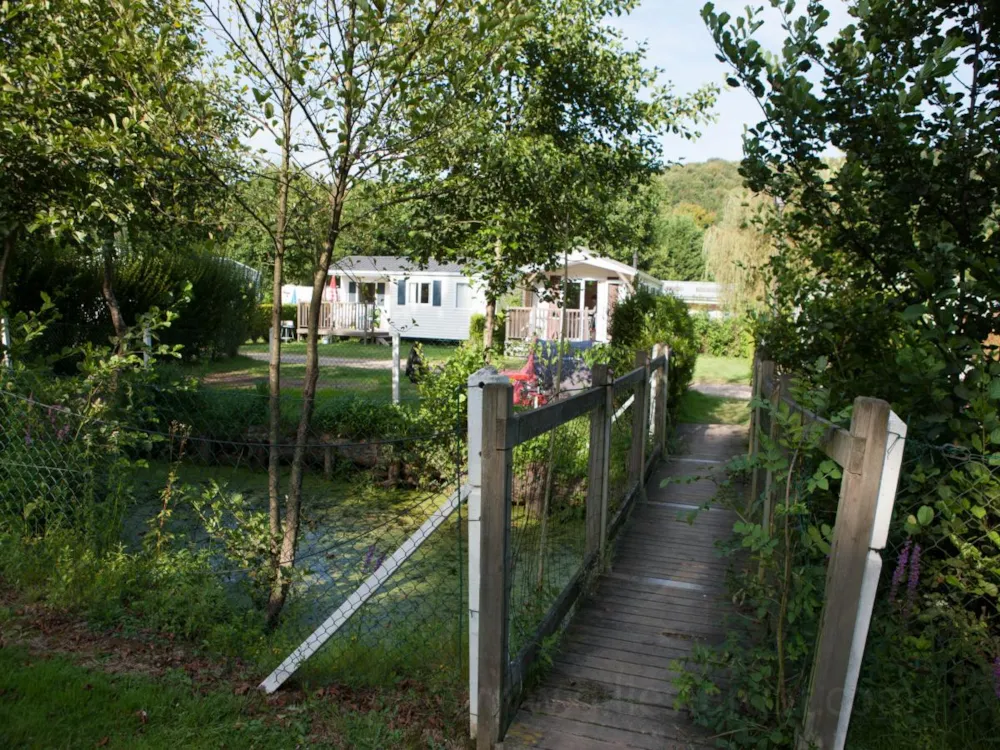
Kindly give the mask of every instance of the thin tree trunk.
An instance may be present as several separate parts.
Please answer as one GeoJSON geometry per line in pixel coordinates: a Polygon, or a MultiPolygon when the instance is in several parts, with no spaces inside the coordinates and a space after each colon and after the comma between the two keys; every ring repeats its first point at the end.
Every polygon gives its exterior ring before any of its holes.
{"type": "Polygon", "coordinates": [[[319,374],[318,329],[323,294],[336,243],[339,236],[343,206],[350,164],[345,156],[338,171],[337,186],[331,198],[331,213],[326,239],[321,250],[314,272],[310,310],[307,325],[306,369],[304,379],[300,417],[290,473],[277,575],[269,599],[267,617],[269,626],[276,624],[288,594],[298,541],[305,453],[315,404],[315,397],[319,374]]]}
{"type": "MultiPolygon", "coordinates": [[[[546,474],[546,483],[542,509],[537,581],[538,589],[544,584],[545,550],[547,543],[547,533],[548,521],[554,478],[554,454],[556,442],[557,427],[550,432],[549,450],[546,474]]],[[[563,348],[567,333],[566,318],[566,312],[568,281],[568,253],[564,249],[564,260],[562,298],[562,310],[559,340],[557,346],[557,363],[554,387],[554,399],[558,399],[561,389],[563,366],[563,348]]]]}
{"type": "Polygon", "coordinates": [[[118,302],[114,289],[113,240],[108,240],[105,244],[103,255],[102,294],[109,310],[112,322],[118,342],[116,346],[117,350],[121,351],[127,331],[127,327],[118,302]]]}
{"type": "Polygon", "coordinates": [[[0,257],[0,309],[2,309],[6,300],[6,286],[7,270],[14,253],[15,243],[15,238],[13,230],[4,237],[4,244],[2,257],[0,257]]]}
{"type": "MultiPolygon", "coordinates": [[[[486,315],[483,339],[484,348],[488,350],[493,347],[494,339],[494,331],[496,323],[496,313],[497,299],[488,291],[486,307],[486,315]]],[[[498,238],[495,242],[495,256],[498,269],[503,261],[503,255],[501,242],[498,238]]]]}
{"type": "Polygon", "coordinates": [[[272,286],[272,312],[269,354],[269,450],[268,472],[270,551],[274,575],[277,576],[281,543],[280,491],[280,438],[281,404],[280,376],[281,364],[281,293],[287,226],[287,214],[290,179],[290,169],[292,94],[290,86],[284,85],[282,99],[283,133],[278,188],[275,236],[275,251],[272,286]]]}

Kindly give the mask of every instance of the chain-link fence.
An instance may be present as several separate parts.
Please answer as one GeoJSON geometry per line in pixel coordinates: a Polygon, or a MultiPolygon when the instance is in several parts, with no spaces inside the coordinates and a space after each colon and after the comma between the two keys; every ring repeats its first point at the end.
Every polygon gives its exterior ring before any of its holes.
{"type": "Polygon", "coordinates": [[[63,540],[101,581],[82,603],[89,609],[106,611],[127,599],[128,616],[159,618],[145,592],[128,590],[109,572],[132,564],[146,589],[155,584],[174,609],[187,609],[187,634],[256,664],[263,676],[319,629],[324,645],[302,668],[299,679],[362,686],[392,686],[401,678],[448,686],[453,695],[462,695],[467,652],[466,531],[459,487],[465,470],[463,408],[458,391],[439,405],[438,420],[425,426],[404,408],[330,391],[317,398],[312,428],[301,442],[295,438],[302,396],[283,396],[275,443],[270,443],[268,397],[252,390],[192,387],[155,373],[124,373],[74,378],[23,370],[5,375],[0,383],[0,532],[5,578],[75,580],[74,560],[52,555],[39,540],[63,540]],[[275,581],[287,581],[286,600],[274,618],[283,587],[275,581]],[[295,559],[278,577],[276,561],[295,559]],[[294,540],[294,559],[285,553],[294,540]],[[269,614],[276,628],[264,627],[269,614]]]}

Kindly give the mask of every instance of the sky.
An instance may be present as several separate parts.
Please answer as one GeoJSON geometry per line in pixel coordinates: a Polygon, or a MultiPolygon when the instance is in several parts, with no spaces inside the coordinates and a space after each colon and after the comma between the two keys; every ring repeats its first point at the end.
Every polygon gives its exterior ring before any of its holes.
{"type": "MultiPolygon", "coordinates": [[[[742,89],[731,89],[724,84],[729,68],[715,58],[716,46],[701,17],[702,0],[644,0],[631,15],[611,20],[632,42],[647,41],[647,58],[649,65],[664,69],[660,82],[672,81],[677,93],[693,91],[708,83],[715,83],[722,89],[715,108],[716,122],[701,126],[702,137],[694,142],[670,135],[662,137],[664,159],[669,162],[693,163],[713,158],[736,160],[742,157],[742,136],[745,126],[754,124],[761,119],[759,106],[751,95],[742,89]]],[[[756,33],[762,45],[773,50],[780,50],[783,34],[774,16],[768,16],[768,22],[756,33]]],[[[835,30],[847,25],[849,21],[843,2],[833,0],[826,5],[831,12],[830,29],[835,30]]],[[[749,0],[714,0],[717,11],[727,11],[735,16],[742,13],[749,0]]],[[[763,0],[753,4],[768,5],[763,0]]]]}

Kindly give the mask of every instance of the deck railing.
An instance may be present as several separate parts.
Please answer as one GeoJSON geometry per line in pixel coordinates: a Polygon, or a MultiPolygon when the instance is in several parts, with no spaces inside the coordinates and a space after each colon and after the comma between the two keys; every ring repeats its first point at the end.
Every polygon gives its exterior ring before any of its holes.
{"type": "MultiPolygon", "coordinates": [[[[321,306],[318,330],[320,334],[334,331],[371,332],[376,329],[376,305],[369,303],[331,302],[323,302],[321,306]]],[[[302,301],[298,306],[297,328],[301,332],[307,329],[311,303],[302,301]]]]}
{"type": "Polygon", "coordinates": [[[565,310],[555,307],[550,308],[538,307],[508,307],[506,313],[506,340],[527,340],[535,337],[547,340],[557,340],[562,337],[563,317],[565,313],[565,322],[566,338],[571,341],[587,341],[595,339],[593,324],[595,309],[573,310],[565,310]]]}

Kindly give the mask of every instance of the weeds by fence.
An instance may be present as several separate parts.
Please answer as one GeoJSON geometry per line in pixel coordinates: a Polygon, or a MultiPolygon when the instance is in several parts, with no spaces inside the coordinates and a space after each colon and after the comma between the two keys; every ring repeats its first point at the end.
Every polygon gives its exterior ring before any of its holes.
{"type": "Polygon", "coordinates": [[[772,372],[758,362],[752,453],[729,467],[751,492],[728,492],[740,517],[729,551],[735,567],[729,593],[742,609],[720,647],[699,647],[679,681],[681,698],[699,722],[715,731],[720,747],[792,748],[802,732],[822,748],[886,749],[898,747],[941,748],[990,747],[1000,731],[1000,683],[996,679],[998,541],[994,528],[1000,492],[1000,457],[908,440],[903,451],[904,424],[880,416],[865,427],[858,423],[874,401],[859,399],[852,411],[828,415],[825,393],[772,372]],[[885,457],[877,480],[869,480],[862,499],[845,500],[864,487],[871,431],[883,430],[885,457]],[[893,514],[893,463],[903,471],[893,514]],[[853,547],[854,564],[843,557],[853,547]],[[850,433],[840,426],[853,419],[850,433]],[[884,547],[884,567],[876,554],[884,547]]]}
{"type": "MultiPolygon", "coordinates": [[[[427,522],[449,497],[456,497],[465,462],[458,425],[431,434],[406,434],[412,423],[400,419],[398,435],[383,424],[377,440],[364,431],[330,434],[320,428],[305,445],[301,527],[290,597],[277,630],[263,628],[271,576],[266,408],[254,394],[209,395],[121,377],[93,389],[55,378],[35,378],[23,371],[3,379],[0,400],[0,575],[11,585],[28,588],[57,605],[83,609],[110,624],[130,621],[176,633],[206,644],[210,651],[243,657],[266,674],[371,578],[371,589],[299,675],[306,682],[341,682],[356,687],[393,685],[403,677],[446,692],[460,704],[466,667],[465,520],[459,503],[385,576],[394,552],[427,522]]],[[[294,442],[284,432],[279,445],[281,486],[286,488],[294,442]]],[[[462,409],[456,392],[453,412],[462,409]]]]}

